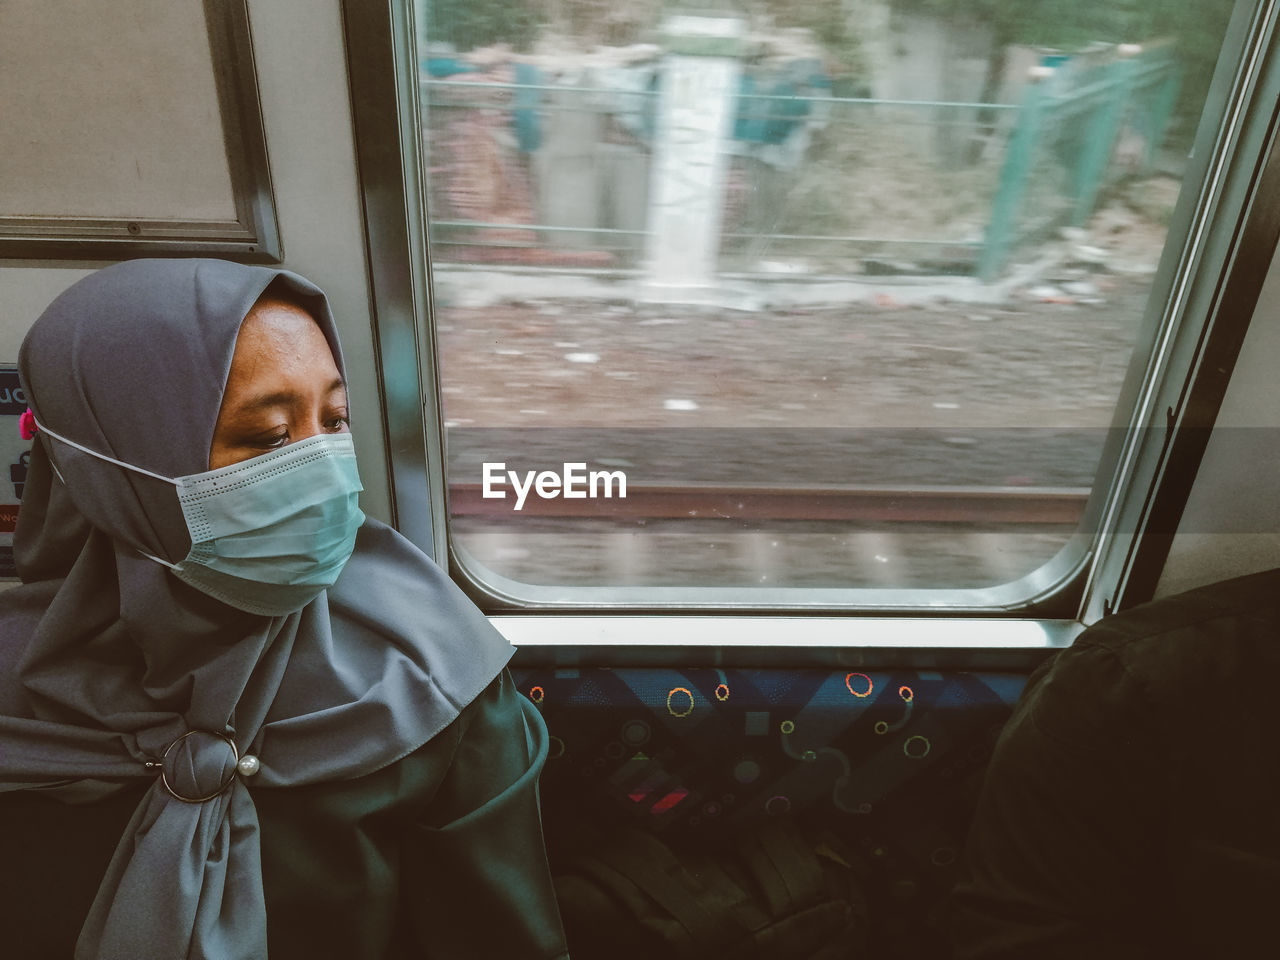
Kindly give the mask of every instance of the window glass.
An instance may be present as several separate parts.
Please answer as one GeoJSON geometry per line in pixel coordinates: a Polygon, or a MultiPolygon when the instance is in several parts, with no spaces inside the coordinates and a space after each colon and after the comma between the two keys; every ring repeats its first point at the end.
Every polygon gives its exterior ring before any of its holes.
{"type": "Polygon", "coordinates": [[[416,0],[416,19],[435,310],[448,463],[451,544],[473,577],[505,584],[612,587],[796,587],[972,589],[1007,584],[1042,568],[1077,534],[1166,242],[1171,217],[1233,2],[1228,0],[766,0],[708,11],[643,0],[416,0]]]}

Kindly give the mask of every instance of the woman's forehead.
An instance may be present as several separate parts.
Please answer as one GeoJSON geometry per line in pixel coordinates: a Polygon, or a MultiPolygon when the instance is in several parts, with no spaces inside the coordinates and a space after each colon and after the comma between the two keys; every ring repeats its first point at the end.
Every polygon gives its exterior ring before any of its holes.
{"type": "Polygon", "coordinates": [[[240,329],[228,377],[226,392],[228,397],[254,387],[270,386],[274,380],[315,380],[318,385],[327,385],[340,376],[336,362],[324,333],[311,315],[297,304],[279,298],[263,297],[249,311],[240,329]]]}

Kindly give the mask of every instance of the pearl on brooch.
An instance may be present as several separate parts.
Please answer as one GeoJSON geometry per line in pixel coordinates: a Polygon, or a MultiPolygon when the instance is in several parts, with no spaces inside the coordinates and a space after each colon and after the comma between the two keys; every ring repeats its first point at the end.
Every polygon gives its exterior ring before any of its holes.
{"type": "Polygon", "coordinates": [[[237,762],[237,768],[242,775],[247,777],[255,775],[260,770],[260,761],[256,756],[247,754],[237,762]]]}

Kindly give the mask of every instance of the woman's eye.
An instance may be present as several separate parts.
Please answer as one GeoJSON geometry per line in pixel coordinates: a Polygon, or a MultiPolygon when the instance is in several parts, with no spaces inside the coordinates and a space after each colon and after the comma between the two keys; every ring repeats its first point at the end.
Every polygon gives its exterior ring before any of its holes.
{"type": "Polygon", "coordinates": [[[266,448],[273,448],[283,446],[287,444],[289,439],[287,431],[282,433],[261,437],[254,439],[251,445],[266,448]]]}
{"type": "Polygon", "coordinates": [[[332,432],[340,432],[345,428],[349,427],[350,422],[348,416],[342,415],[330,419],[327,425],[332,432]]]}

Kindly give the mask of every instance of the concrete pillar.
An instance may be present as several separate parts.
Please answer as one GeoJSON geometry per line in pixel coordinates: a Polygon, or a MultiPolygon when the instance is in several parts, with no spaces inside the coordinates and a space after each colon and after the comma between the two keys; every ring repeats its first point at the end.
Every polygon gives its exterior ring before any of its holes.
{"type": "Polygon", "coordinates": [[[725,147],[732,130],[746,22],[736,17],[711,15],[676,15],[664,23],[665,58],[658,109],[650,190],[649,229],[645,249],[646,270],[641,292],[642,299],[669,302],[699,302],[714,294],[728,159],[725,147]]]}
{"type": "MultiPolygon", "coordinates": [[[[598,148],[602,132],[601,114],[596,111],[588,96],[572,90],[544,92],[544,108],[539,115],[542,128],[542,145],[531,155],[537,190],[538,222],[557,227],[599,227],[600,179],[598,148]]],[[[596,244],[597,234],[548,231],[542,238],[542,243],[560,248],[590,249],[596,244]]]]}

